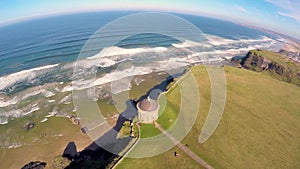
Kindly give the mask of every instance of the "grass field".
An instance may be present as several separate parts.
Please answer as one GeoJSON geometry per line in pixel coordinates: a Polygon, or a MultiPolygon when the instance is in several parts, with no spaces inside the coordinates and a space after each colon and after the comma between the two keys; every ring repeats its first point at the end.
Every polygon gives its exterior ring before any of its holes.
{"type": "MultiPolygon", "coordinates": [[[[198,138],[208,112],[210,104],[210,83],[205,67],[198,66],[191,69],[196,77],[199,87],[201,105],[196,122],[192,129],[189,133],[181,142],[188,145],[191,150],[210,164],[216,168],[285,168],[300,168],[300,113],[299,108],[300,88],[291,84],[276,80],[266,75],[246,70],[229,67],[225,67],[227,86],[227,100],[224,113],[221,121],[217,129],[211,138],[206,142],[202,144],[198,144],[198,138]]],[[[168,168],[173,165],[176,168],[197,168],[189,157],[182,154],[177,158],[173,159],[172,152],[177,151],[175,147],[173,149],[155,157],[142,159],[136,159],[126,158],[121,162],[117,168],[168,168]],[[179,161],[190,161],[182,166],[179,161]]],[[[176,117],[176,113],[163,113],[159,120],[158,120],[165,129],[171,124],[166,123],[168,119],[176,117]]],[[[176,101],[179,97],[175,95],[168,98],[171,103],[176,101]]],[[[166,109],[173,109],[172,104],[169,104],[166,109]]],[[[177,90],[174,90],[166,95],[171,95],[177,90]]]]}
{"type": "MultiPolygon", "coordinates": [[[[198,143],[199,136],[210,106],[210,82],[204,66],[197,66],[190,69],[196,78],[199,87],[200,99],[200,107],[196,122],[192,129],[181,142],[186,145],[195,153],[216,168],[300,168],[300,114],[299,107],[300,87],[274,79],[264,74],[231,67],[225,67],[227,83],[227,100],[225,110],[221,121],[213,136],[203,144],[198,143]]],[[[70,141],[75,141],[78,151],[90,144],[91,140],[79,131],[80,126],[75,126],[66,118],[51,117],[45,123],[39,123],[44,117],[45,113],[40,113],[33,116],[26,116],[22,118],[17,118],[6,125],[0,127],[0,137],[2,145],[14,143],[24,145],[17,148],[0,148],[1,168],[19,168],[30,161],[39,160],[48,162],[47,166],[51,168],[53,156],[61,155],[65,147],[70,141]],[[22,126],[27,122],[37,122],[35,127],[27,132],[22,126]]],[[[172,149],[155,157],[140,159],[125,158],[116,168],[202,168],[196,162],[174,146],[172,149]],[[174,157],[175,151],[181,155],[174,157]]],[[[161,109],[158,121],[166,130],[176,121],[181,102],[179,87],[175,86],[166,95],[165,100],[159,100],[162,105],[167,99],[166,107],[161,109]]],[[[166,77],[155,74],[140,77],[146,79],[138,85],[132,85],[132,89],[129,93],[132,99],[145,94],[151,88],[166,77]]],[[[106,100],[99,100],[98,104],[105,117],[109,117],[118,113],[111,103],[106,100]]],[[[151,124],[141,124],[141,138],[151,137],[161,133],[151,124]]],[[[69,105],[59,105],[58,108],[68,112],[72,111],[73,107],[69,105]]],[[[46,107],[37,112],[48,112],[46,107]]],[[[123,132],[128,134],[128,123],[123,132]]],[[[64,95],[54,97],[66,97],[64,95]]]]}
{"type": "Polygon", "coordinates": [[[159,102],[161,106],[160,107],[159,113],[160,115],[157,121],[158,123],[166,129],[170,128],[171,126],[176,120],[178,113],[179,108],[180,110],[181,97],[177,97],[180,96],[180,91],[177,85],[175,83],[173,88],[166,94],[166,101],[163,100],[163,97],[160,97],[159,102]],[[166,105],[163,105],[164,104],[166,105]]]}
{"type": "Polygon", "coordinates": [[[156,128],[155,128],[154,124],[140,124],[141,136],[139,137],[144,138],[146,138],[155,136],[161,134],[161,132],[156,128]]]}
{"type": "Polygon", "coordinates": [[[153,157],[149,158],[140,158],[142,159],[136,158],[126,158],[120,163],[116,167],[116,169],[133,168],[133,169],[137,168],[150,169],[155,169],[159,168],[166,169],[182,169],[180,168],[189,169],[202,169],[202,166],[201,166],[192,159],[187,156],[186,154],[176,147],[175,147],[170,150],[158,156],[153,157]],[[179,155],[180,156],[174,156],[174,155],[175,150],[179,155]]]}

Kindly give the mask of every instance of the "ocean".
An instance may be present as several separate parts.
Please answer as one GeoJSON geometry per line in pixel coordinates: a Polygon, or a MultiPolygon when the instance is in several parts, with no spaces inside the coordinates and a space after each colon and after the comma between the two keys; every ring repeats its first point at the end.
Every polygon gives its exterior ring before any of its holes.
{"type": "MultiPolygon", "coordinates": [[[[89,38],[100,28],[118,18],[127,15],[137,13],[135,12],[120,11],[118,12],[94,12],[47,17],[25,21],[5,26],[0,27],[0,118],[3,124],[7,123],[7,119],[11,117],[19,117],[29,113],[18,107],[18,111],[13,112],[19,102],[34,95],[17,94],[26,89],[39,86],[39,89],[34,90],[36,95],[42,94],[46,97],[51,97],[56,92],[46,90],[43,86],[52,83],[64,85],[75,79],[72,75],[74,69],[75,63],[83,47],[89,38]]],[[[114,46],[102,44],[103,48],[96,48],[79,61],[76,65],[80,67],[88,69],[96,61],[99,74],[96,85],[101,85],[124,77],[123,70],[113,71],[118,65],[126,61],[138,59],[152,61],[156,64],[139,65],[127,69],[134,69],[135,75],[149,73],[153,71],[162,71],[166,68],[171,68],[176,65],[185,65],[200,62],[219,62],[237,56],[245,55],[249,50],[258,48],[263,49],[278,50],[282,44],[282,37],[258,30],[230,22],[206,17],[180,14],[173,14],[190,22],[202,31],[210,44],[214,49],[208,56],[205,60],[199,60],[199,55],[203,54],[200,42],[197,42],[188,40],[183,42],[168,36],[150,33],[138,34],[122,40],[114,46]],[[108,56],[100,58],[96,56],[101,51],[109,51],[108,56]],[[200,46],[195,54],[183,49],[200,46]]],[[[112,30],[106,37],[103,42],[111,40],[115,36],[120,36],[120,30],[112,30]]],[[[56,91],[63,92],[69,92],[75,87],[68,85],[56,91]]],[[[31,106],[29,112],[38,110],[37,105],[31,106]]]]}
{"type": "MultiPolygon", "coordinates": [[[[93,13],[87,13],[58,16],[32,20],[1,27],[0,28],[0,76],[2,76],[23,70],[48,65],[69,62],[76,60],[81,49],[87,40],[93,33],[106,24],[122,16],[132,14],[132,12],[95,12],[93,13]]],[[[183,18],[197,26],[203,33],[217,36],[222,38],[234,40],[245,39],[259,39],[264,36],[271,38],[276,38],[276,36],[229,22],[205,17],[178,14],[176,15],[183,18]]],[[[151,36],[145,36],[136,36],[120,43],[121,48],[126,44],[132,48],[148,46],[164,46],[176,42],[176,40],[172,39],[163,40],[164,37],[155,35],[151,36]],[[140,42],[142,41],[147,41],[147,44],[140,42]]],[[[113,36],[114,31],[111,35],[107,35],[108,37],[113,36]]]]}

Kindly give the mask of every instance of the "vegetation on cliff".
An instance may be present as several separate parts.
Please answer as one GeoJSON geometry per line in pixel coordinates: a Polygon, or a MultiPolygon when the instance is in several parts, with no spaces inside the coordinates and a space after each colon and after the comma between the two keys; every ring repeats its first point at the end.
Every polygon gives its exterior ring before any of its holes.
{"type": "Polygon", "coordinates": [[[255,71],[260,72],[261,72],[270,76],[277,79],[300,86],[300,63],[297,62],[285,57],[278,53],[273,52],[264,50],[250,50],[246,56],[240,59],[240,63],[244,68],[255,71]]]}

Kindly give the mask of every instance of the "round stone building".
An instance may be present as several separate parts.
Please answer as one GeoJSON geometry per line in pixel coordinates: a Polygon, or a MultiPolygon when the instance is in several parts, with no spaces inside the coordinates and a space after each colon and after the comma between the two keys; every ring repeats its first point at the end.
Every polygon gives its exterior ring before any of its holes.
{"type": "Polygon", "coordinates": [[[149,97],[141,101],[137,104],[138,114],[138,118],[141,123],[151,123],[159,118],[158,117],[159,104],[154,100],[149,97]]]}

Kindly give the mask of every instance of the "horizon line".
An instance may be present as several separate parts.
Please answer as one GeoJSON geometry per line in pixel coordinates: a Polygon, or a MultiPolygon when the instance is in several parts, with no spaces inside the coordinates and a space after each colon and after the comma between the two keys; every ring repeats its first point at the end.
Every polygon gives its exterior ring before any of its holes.
{"type": "Polygon", "coordinates": [[[76,14],[88,13],[99,12],[156,12],[174,14],[180,14],[196,16],[205,17],[219,20],[226,21],[243,26],[245,26],[254,29],[263,29],[266,31],[271,31],[271,32],[279,34],[298,41],[300,42],[300,39],[299,39],[290,35],[285,34],[287,33],[283,33],[256,25],[252,25],[248,23],[234,21],[230,19],[216,15],[211,14],[203,12],[195,11],[178,10],[164,9],[158,10],[160,9],[148,9],[128,8],[98,8],[96,9],[87,9],[68,11],[64,11],[58,12],[48,13],[37,15],[30,16],[22,18],[10,20],[8,21],[0,22],[0,28],[28,21],[54,17],[56,16],[60,16],[76,14]]]}

